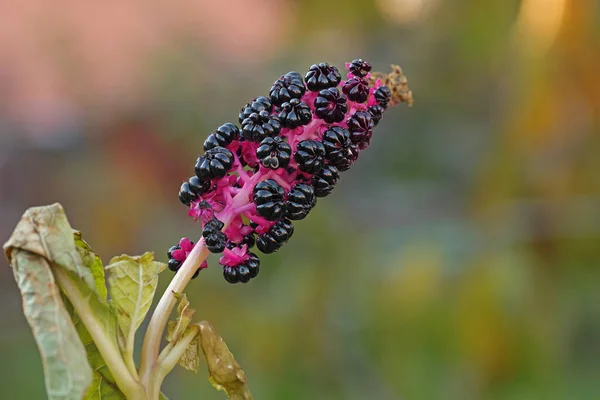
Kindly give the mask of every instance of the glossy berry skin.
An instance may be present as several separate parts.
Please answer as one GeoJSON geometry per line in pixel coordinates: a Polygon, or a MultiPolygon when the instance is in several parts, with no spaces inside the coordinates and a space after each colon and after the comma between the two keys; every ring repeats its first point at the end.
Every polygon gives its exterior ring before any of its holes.
{"type": "Polygon", "coordinates": [[[169,258],[168,265],[167,263],[169,270],[170,270],[174,272],[178,271],[178,270],[181,266],[182,262],[171,258],[170,260],[169,258]]]}
{"type": "Polygon", "coordinates": [[[351,141],[356,144],[361,150],[365,149],[369,146],[374,124],[372,117],[367,111],[357,111],[353,116],[348,119],[347,124],[349,128],[351,141]]]}
{"type": "Polygon", "coordinates": [[[256,113],[260,113],[261,111],[265,111],[268,113],[272,112],[273,107],[271,102],[269,98],[263,96],[259,96],[251,101],[251,102],[246,104],[240,111],[239,116],[239,123],[242,123],[244,119],[248,118],[251,114],[256,113]]]}
{"type": "Polygon", "coordinates": [[[324,197],[330,194],[332,191],[339,178],[339,173],[336,167],[331,165],[325,165],[313,178],[313,183],[315,190],[315,195],[318,197],[324,197]]]}
{"type": "Polygon", "coordinates": [[[299,169],[304,172],[311,174],[313,174],[320,170],[324,164],[325,148],[321,142],[313,140],[304,140],[297,144],[296,151],[294,154],[294,159],[298,164],[299,169]]]}
{"type": "Polygon", "coordinates": [[[234,140],[238,140],[240,136],[240,132],[238,127],[231,123],[227,123],[222,125],[209,135],[205,141],[203,146],[205,151],[206,151],[219,146],[226,147],[231,144],[234,140]]]}
{"type": "Polygon", "coordinates": [[[373,105],[367,108],[367,111],[370,115],[373,121],[374,126],[376,126],[381,120],[385,111],[384,107],[378,104],[373,105]]]}
{"type": "Polygon", "coordinates": [[[211,187],[211,182],[209,181],[204,181],[197,177],[198,176],[194,176],[188,179],[188,181],[189,187],[194,194],[200,195],[205,193],[209,191],[211,187]]]}
{"type": "Polygon", "coordinates": [[[300,99],[303,96],[306,90],[302,76],[296,72],[288,72],[274,83],[269,92],[269,96],[272,103],[279,106],[286,102],[288,102],[294,98],[300,99]]]}
{"type": "Polygon", "coordinates": [[[268,137],[263,140],[256,151],[256,155],[262,165],[267,168],[275,170],[281,167],[283,168],[287,167],[290,161],[292,151],[291,146],[280,137],[268,137]]]}
{"type": "Polygon", "coordinates": [[[216,218],[213,218],[204,224],[203,231],[203,236],[207,236],[216,232],[221,231],[224,226],[224,223],[216,218]]]}
{"type": "Polygon", "coordinates": [[[312,112],[308,104],[296,98],[282,104],[280,113],[279,114],[279,118],[282,125],[286,128],[293,129],[309,123],[312,119],[312,112]]]}
{"type": "Polygon", "coordinates": [[[242,129],[241,135],[244,140],[258,142],[262,141],[264,138],[278,135],[281,129],[281,124],[278,117],[270,114],[268,111],[264,110],[257,113],[253,113],[243,120],[241,125],[242,129]]]}
{"type": "Polygon", "coordinates": [[[303,183],[296,183],[290,190],[287,195],[287,199],[285,204],[286,210],[286,217],[292,220],[300,220],[305,218],[316,203],[316,200],[313,187],[303,183]]]}
{"type": "Polygon", "coordinates": [[[326,151],[326,158],[329,164],[336,166],[341,171],[348,170],[353,161],[350,152],[350,148],[352,144],[349,131],[343,127],[335,126],[326,130],[323,134],[322,139],[322,143],[326,151]]]}
{"type": "Polygon", "coordinates": [[[255,254],[251,252],[248,253],[249,257],[247,261],[246,259],[245,265],[249,268],[250,272],[250,277],[253,278],[257,276],[259,272],[260,261],[259,257],[255,254]]]}
{"type": "Polygon", "coordinates": [[[196,175],[199,179],[204,181],[223,177],[232,166],[234,159],[233,154],[226,148],[218,146],[209,150],[202,156],[198,157],[195,167],[195,171],[196,175]]]}
{"type": "Polygon", "coordinates": [[[275,181],[271,179],[267,179],[258,183],[254,188],[253,201],[256,205],[256,209],[259,215],[270,221],[274,221],[282,217],[285,209],[284,206],[284,202],[285,190],[275,181]]]}
{"type": "Polygon", "coordinates": [[[227,240],[227,236],[221,230],[216,232],[212,233],[205,236],[203,231],[203,235],[205,240],[206,246],[210,252],[215,253],[219,253],[223,252],[226,246],[227,240]]]}
{"type": "Polygon", "coordinates": [[[353,74],[354,76],[359,77],[365,77],[371,70],[371,65],[367,62],[361,59],[356,59],[352,61],[348,67],[349,72],[353,74]]]}
{"type": "Polygon", "coordinates": [[[247,283],[251,279],[256,277],[259,273],[260,259],[254,253],[248,252],[248,259],[240,264],[232,266],[224,266],[223,273],[224,279],[228,282],[233,284],[238,283],[247,283]]]}
{"type": "Polygon", "coordinates": [[[306,85],[310,91],[317,92],[324,89],[337,86],[341,80],[341,76],[337,68],[326,63],[321,63],[317,64],[313,64],[305,76],[306,85]]]}
{"type": "Polygon", "coordinates": [[[328,123],[340,122],[344,120],[345,115],[348,110],[347,99],[345,95],[339,92],[337,88],[334,87],[326,89],[320,91],[318,96],[314,102],[316,116],[328,123]]]}
{"type": "Polygon", "coordinates": [[[366,101],[368,97],[369,93],[369,88],[368,83],[364,78],[353,77],[346,81],[342,87],[343,93],[347,95],[348,99],[355,102],[362,103],[366,101]]]}
{"type": "Polygon", "coordinates": [[[257,240],[257,248],[262,252],[266,254],[272,253],[276,251],[280,248],[290,239],[293,234],[294,230],[292,223],[289,220],[284,219],[277,221],[269,231],[259,236],[257,240]]]}
{"type": "Polygon", "coordinates": [[[179,199],[184,205],[189,206],[193,200],[197,199],[197,195],[191,188],[189,182],[185,182],[181,185],[179,193],[179,199]]]}
{"type": "Polygon", "coordinates": [[[387,86],[379,86],[373,93],[374,97],[378,104],[382,106],[385,110],[386,109],[390,100],[391,100],[392,94],[390,90],[387,86]]]}

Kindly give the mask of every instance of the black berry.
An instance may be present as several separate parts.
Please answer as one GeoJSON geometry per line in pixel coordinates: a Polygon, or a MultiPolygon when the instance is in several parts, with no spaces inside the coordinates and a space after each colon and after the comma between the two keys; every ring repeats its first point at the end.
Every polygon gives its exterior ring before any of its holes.
{"type": "Polygon", "coordinates": [[[287,195],[287,199],[285,204],[286,210],[286,217],[292,220],[300,220],[306,217],[316,203],[314,188],[309,185],[301,183],[296,183],[290,190],[287,195]]]}
{"type": "Polygon", "coordinates": [[[384,111],[385,113],[385,108],[378,104],[375,104],[375,105],[368,107],[367,110],[371,117],[375,126],[380,122],[383,117],[384,111]]]}
{"type": "Polygon", "coordinates": [[[366,102],[369,94],[369,87],[367,81],[362,78],[357,77],[353,77],[345,82],[342,88],[343,93],[347,95],[349,100],[360,103],[366,102]]]}
{"type": "Polygon", "coordinates": [[[352,142],[358,145],[361,150],[366,148],[369,146],[374,122],[369,112],[363,111],[357,111],[353,116],[348,119],[347,123],[350,133],[350,137],[352,142]]]}
{"type": "Polygon", "coordinates": [[[278,219],[284,214],[284,202],[285,190],[275,180],[268,179],[258,183],[254,188],[253,201],[256,205],[257,213],[268,220],[273,221],[278,219]]]}
{"type": "Polygon", "coordinates": [[[387,86],[381,86],[376,89],[375,90],[373,94],[375,99],[379,105],[381,105],[384,109],[387,108],[389,101],[391,100],[392,94],[390,90],[387,86]]]}
{"type": "Polygon", "coordinates": [[[239,116],[239,122],[242,123],[244,119],[248,118],[251,114],[256,113],[260,113],[261,111],[265,111],[269,113],[272,111],[272,104],[269,98],[263,96],[259,96],[251,101],[251,102],[246,104],[240,111],[239,116]]]}
{"type": "Polygon", "coordinates": [[[368,72],[370,72],[371,68],[372,68],[370,64],[361,59],[354,59],[350,64],[348,68],[348,69],[353,75],[358,77],[362,77],[366,76],[368,72]]]}
{"type": "Polygon", "coordinates": [[[257,113],[253,113],[243,120],[241,124],[242,128],[241,136],[248,141],[260,142],[266,137],[278,135],[281,129],[281,124],[279,119],[276,115],[272,115],[267,111],[264,110],[257,113]]]}
{"type": "Polygon", "coordinates": [[[209,150],[202,156],[198,157],[195,167],[195,172],[197,177],[204,181],[223,177],[232,166],[234,159],[233,154],[226,148],[219,146],[209,150]]]}
{"type": "Polygon", "coordinates": [[[322,143],[314,140],[304,140],[297,144],[296,151],[294,154],[294,159],[298,164],[300,170],[307,173],[312,174],[316,173],[324,164],[325,149],[322,143]]]}
{"type": "Polygon", "coordinates": [[[334,87],[326,89],[320,91],[318,96],[314,102],[316,116],[328,123],[340,122],[343,121],[345,115],[348,109],[346,96],[339,92],[337,88],[334,87]]]}
{"type": "Polygon", "coordinates": [[[305,76],[306,85],[308,89],[315,92],[324,89],[337,86],[341,80],[341,76],[337,68],[326,63],[318,63],[320,64],[310,66],[309,70],[305,76]]]}
{"type": "Polygon", "coordinates": [[[271,102],[276,105],[281,105],[286,102],[288,102],[294,98],[301,98],[304,94],[306,90],[302,77],[298,72],[288,72],[274,83],[269,92],[271,102]]]}
{"type": "Polygon", "coordinates": [[[240,132],[237,126],[231,123],[227,123],[222,125],[209,135],[205,141],[203,146],[205,151],[219,146],[226,147],[230,144],[235,140],[239,139],[240,132]]]}
{"type": "Polygon", "coordinates": [[[184,182],[181,186],[179,192],[179,199],[184,205],[189,206],[193,200],[197,199],[197,195],[191,188],[189,182],[184,182]]]}
{"type": "Polygon", "coordinates": [[[170,270],[176,273],[181,266],[182,262],[171,258],[170,260],[169,258],[168,265],[167,263],[169,270],[170,270]]]}
{"type": "Polygon", "coordinates": [[[223,252],[226,246],[227,242],[227,236],[221,230],[216,232],[212,233],[205,236],[203,231],[203,235],[205,240],[206,246],[210,252],[215,253],[219,253],[223,252]]]}
{"type": "Polygon", "coordinates": [[[248,254],[249,258],[241,264],[233,266],[224,266],[223,273],[224,279],[228,282],[233,284],[241,282],[242,283],[247,283],[251,279],[258,275],[260,262],[259,258],[253,253],[249,252],[248,254]]]}
{"type": "Polygon", "coordinates": [[[188,181],[191,191],[198,195],[204,194],[205,193],[210,190],[211,186],[211,182],[209,181],[202,180],[196,176],[192,176],[188,181]]]}
{"type": "Polygon", "coordinates": [[[262,165],[267,168],[273,169],[277,169],[281,167],[285,168],[289,163],[292,151],[291,146],[280,137],[278,136],[272,138],[268,137],[263,140],[256,151],[256,155],[262,165]]]}
{"type": "Polygon", "coordinates": [[[342,127],[335,126],[326,130],[323,134],[322,139],[322,143],[326,151],[326,158],[329,164],[336,166],[340,171],[344,171],[348,169],[354,160],[353,159],[350,148],[352,144],[349,131],[342,127]]]}
{"type": "Polygon", "coordinates": [[[282,103],[279,115],[279,119],[284,127],[292,129],[308,124],[312,119],[312,113],[310,107],[304,102],[296,98],[292,98],[289,102],[282,103]]]}
{"type": "Polygon", "coordinates": [[[330,194],[333,189],[339,178],[339,174],[337,168],[331,165],[327,165],[318,172],[313,178],[313,183],[315,190],[315,195],[318,197],[324,197],[330,194]]]}
{"type": "Polygon", "coordinates": [[[283,219],[276,222],[269,231],[259,236],[257,240],[257,248],[262,252],[266,254],[272,253],[276,251],[280,248],[290,239],[293,234],[294,230],[292,223],[289,220],[283,219]]]}

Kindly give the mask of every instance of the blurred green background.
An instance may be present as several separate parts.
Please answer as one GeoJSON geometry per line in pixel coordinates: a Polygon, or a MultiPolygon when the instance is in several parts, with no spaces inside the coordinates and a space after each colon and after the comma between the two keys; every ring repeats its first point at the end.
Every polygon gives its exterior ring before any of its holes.
{"type": "MultiPolygon", "coordinates": [[[[387,71],[389,63],[401,63],[415,97],[415,106],[392,109],[375,132],[373,144],[308,219],[297,223],[294,238],[276,255],[263,257],[260,277],[245,286],[226,284],[215,261],[187,290],[200,318],[211,321],[246,370],[256,399],[600,399],[600,3],[595,0],[356,0],[166,1],[22,0],[4,3],[0,28],[0,238],[7,238],[26,207],[60,201],[73,223],[107,262],[112,255],[153,250],[165,261],[165,250],[183,236],[196,237],[201,233],[177,199],[178,186],[190,173],[207,133],[222,123],[236,120],[238,109],[254,96],[266,94],[272,82],[289,69],[304,72],[311,63],[326,61],[339,65],[358,57],[371,61],[376,70],[387,71]]],[[[0,399],[45,399],[40,357],[23,315],[11,269],[1,259],[0,399]]],[[[167,380],[165,390],[171,399],[223,399],[207,382],[204,369],[197,376],[178,368],[167,380]]],[[[170,275],[166,272],[160,286],[164,288],[170,275]]]]}

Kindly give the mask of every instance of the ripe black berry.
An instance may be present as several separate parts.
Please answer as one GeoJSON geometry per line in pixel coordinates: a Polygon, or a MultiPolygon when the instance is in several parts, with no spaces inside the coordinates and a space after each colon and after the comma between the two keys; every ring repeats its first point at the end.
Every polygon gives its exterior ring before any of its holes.
{"type": "Polygon", "coordinates": [[[222,125],[209,135],[205,141],[203,146],[205,151],[219,146],[226,147],[230,144],[235,140],[239,139],[240,132],[237,126],[231,123],[227,123],[222,125]]]}
{"type": "Polygon", "coordinates": [[[339,92],[337,88],[334,87],[326,89],[320,91],[318,96],[314,102],[316,116],[328,123],[340,122],[343,121],[345,115],[348,109],[346,96],[339,92]]]}
{"type": "Polygon", "coordinates": [[[292,220],[300,220],[306,217],[316,203],[316,200],[313,187],[309,185],[301,183],[296,183],[290,190],[287,195],[287,200],[285,204],[286,210],[286,217],[292,220]]]}
{"type": "Polygon", "coordinates": [[[272,138],[268,137],[263,140],[257,150],[256,155],[262,165],[267,168],[273,169],[277,169],[281,167],[285,168],[289,163],[292,151],[291,146],[280,137],[278,136],[272,138]]]}
{"type": "Polygon", "coordinates": [[[294,154],[294,160],[298,163],[299,169],[306,173],[313,174],[317,172],[322,167],[324,163],[325,149],[322,143],[314,140],[304,140],[297,144],[296,151],[294,154]]]}
{"type": "Polygon", "coordinates": [[[205,223],[203,229],[203,236],[205,237],[220,231],[224,227],[224,223],[218,219],[217,218],[213,218],[205,223]]]}
{"type": "Polygon", "coordinates": [[[170,260],[169,258],[168,265],[167,263],[169,270],[170,270],[176,273],[181,266],[182,262],[171,258],[170,260]]]}
{"type": "Polygon", "coordinates": [[[188,181],[191,191],[198,195],[204,194],[205,193],[210,190],[211,186],[211,182],[209,181],[202,180],[196,176],[192,176],[188,181]]]}
{"type": "Polygon", "coordinates": [[[363,111],[357,111],[353,116],[348,119],[347,123],[350,133],[350,137],[352,142],[357,144],[361,150],[366,148],[369,146],[374,123],[370,113],[363,111]]]}
{"type": "Polygon", "coordinates": [[[258,183],[254,189],[253,201],[256,205],[257,213],[268,220],[273,221],[278,219],[284,214],[284,202],[285,190],[275,181],[271,179],[267,179],[258,183]]]}
{"type": "Polygon", "coordinates": [[[296,98],[292,98],[289,102],[282,103],[279,115],[279,119],[284,127],[292,129],[308,124],[312,119],[312,113],[310,107],[304,102],[296,98]]]}
{"type": "Polygon", "coordinates": [[[219,146],[209,150],[202,156],[198,157],[195,167],[196,176],[200,179],[205,181],[217,178],[222,178],[232,166],[234,159],[233,154],[226,148],[219,146]]]}
{"type": "Polygon", "coordinates": [[[251,141],[260,142],[266,137],[275,136],[280,132],[281,128],[280,120],[277,116],[271,115],[268,111],[264,110],[257,113],[253,113],[243,120],[241,125],[242,127],[242,132],[241,134],[244,140],[251,141]]]}
{"type": "Polygon", "coordinates": [[[257,248],[262,252],[266,254],[272,253],[276,251],[280,248],[290,239],[293,234],[294,230],[292,223],[289,220],[283,219],[276,222],[269,231],[259,236],[257,240],[257,248]]]}
{"type": "Polygon", "coordinates": [[[185,182],[181,185],[179,193],[179,199],[184,205],[189,206],[191,202],[197,198],[197,194],[191,189],[189,182],[185,182]]]}
{"type": "Polygon", "coordinates": [[[342,127],[334,126],[326,130],[323,134],[322,139],[322,143],[326,151],[326,158],[329,164],[336,166],[340,171],[344,171],[348,169],[352,163],[352,156],[350,153],[350,148],[352,144],[349,131],[342,127]]]}
{"type": "Polygon", "coordinates": [[[343,93],[347,95],[349,100],[360,103],[364,102],[367,100],[369,93],[369,87],[367,82],[364,78],[354,77],[345,82],[342,88],[343,93]]]}
{"type": "Polygon", "coordinates": [[[271,102],[276,105],[280,105],[294,98],[301,98],[304,94],[306,90],[302,77],[298,72],[288,72],[274,83],[269,92],[271,102]]]}
{"type": "Polygon", "coordinates": [[[350,64],[348,68],[351,73],[355,76],[359,77],[363,77],[367,75],[368,71],[369,73],[371,69],[372,68],[370,64],[361,59],[354,59],[350,64]]]}
{"type": "Polygon", "coordinates": [[[379,104],[375,104],[375,105],[368,107],[367,110],[371,117],[375,126],[378,124],[383,117],[384,111],[385,113],[385,108],[379,104]]]}
{"type": "Polygon", "coordinates": [[[259,257],[255,254],[251,252],[248,253],[249,257],[248,259],[245,263],[249,269],[250,271],[250,277],[253,278],[257,276],[259,272],[260,261],[259,257]]]}
{"type": "Polygon", "coordinates": [[[272,104],[269,98],[263,96],[259,96],[251,101],[251,102],[246,104],[240,111],[239,116],[239,122],[242,123],[244,119],[248,118],[251,114],[256,113],[258,114],[262,111],[267,111],[269,114],[272,110],[272,104]]]}
{"type": "Polygon", "coordinates": [[[249,258],[244,262],[238,265],[230,266],[224,266],[223,275],[226,281],[233,284],[241,282],[246,283],[251,279],[258,275],[260,262],[259,258],[253,253],[249,252],[248,254],[249,258]]]}
{"type": "Polygon", "coordinates": [[[313,178],[313,183],[315,190],[315,195],[318,197],[324,197],[330,194],[333,189],[339,178],[339,174],[337,168],[331,165],[325,165],[313,178]]]}
{"type": "Polygon", "coordinates": [[[312,65],[305,76],[306,85],[308,89],[315,92],[324,89],[337,86],[341,80],[341,76],[337,68],[326,63],[320,63],[317,65],[312,65]]]}
{"type": "Polygon", "coordinates": [[[203,236],[205,240],[206,246],[210,252],[215,253],[219,253],[223,252],[226,246],[227,241],[227,237],[225,233],[219,231],[209,234],[205,236],[204,231],[203,232],[203,236]]]}
{"type": "Polygon", "coordinates": [[[377,103],[383,107],[384,109],[387,108],[389,101],[391,100],[392,94],[390,90],[387,86],[380,86],[375,90],[373,94],[377,103]]]}

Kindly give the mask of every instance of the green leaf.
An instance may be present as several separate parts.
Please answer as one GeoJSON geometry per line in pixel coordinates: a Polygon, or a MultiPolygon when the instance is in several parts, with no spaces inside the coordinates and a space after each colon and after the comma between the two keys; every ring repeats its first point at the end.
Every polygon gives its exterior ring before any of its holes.
{"type": "Polygon", "coordinates": [[[62,300],[60,291],[51,268],[53,262],[59,264],[85,281],[84,285],[93,283],[92,275],[82,266],[79,255],[74,247],[72,233],[61,206],[57,204],[51,206],[32,208],[25,213],[4,248],[23,298],[24,313],[31,327],[42,357],[48,398],[52,400],[80,400],[92,381],[92,371],[86,357],[86,352],[62,300]]]}
{"type": "Polygon", "coordinates": [[[253,399],[248,387],[246,374],[237,362],[224,341],[208,321],[203,321],[197,324],[200,328],[198,335],[199,343],[204,355],[209,371],[209,380],[217,390],[224,390],[231,400],[249,400],[253,399]]]}
{"type": "Polygon", "coordinates": [[[92,274],[98,295],[103,299],[107,299],[107,291],[105,279],[104,268],[101,258],[95,253],[85,240],[83,240],[82,235],[80,231],[73,231],[75,246],[82,260],[84,266],[89,269],[92,274]]]}
{"type": "Polygon", "coordinates": [[[165,269],[166,264],[155,261],[153,253],[148,252],[140,256],[133,257],[125,255],[114,257],[105,269],[108,274],[109,291],[111,296],[111,303],[116,311],[120,330],[125,341],[124,350],[132,356],[136,331],[144,319],[152,303],[158,281],[158,274],[165,269]]]}
{"type": "MultiPolygon", "coordinates": [[[[94,372],[92,383],[83,397],[84,400],[94,400],[98,399],[109,400],[124,400],[125,396],[119,389],[115,381],[98,349],[86,328],[74,310],[68,299],[63,299],[71,316],[76,329],[81,340],[86,350],[88,360],[94,372]]],[[[75,244],[85,266],[90,269],[93,275],[97,291],[102,300],[107,298],[107,292],[104,275],[104,268],[100,258],[82,238],[81,232],[74,231],[75,244]]],[[[112,331],[116,332],[116,323],[115,326],[112,331]]]]}
{"type": "Polygon", "coordinates": [[[67,310],[71,315],[76,330],[86,350],[88,361],[93,371],[93,380],[87,391],[82,399],[89,400],[102,399],[121,400],[126,398],[117,385],[98,349],[86,328],[74,310],[68,299],[64,299],[67,310]]]}

